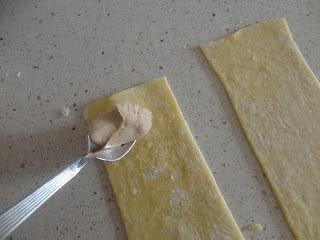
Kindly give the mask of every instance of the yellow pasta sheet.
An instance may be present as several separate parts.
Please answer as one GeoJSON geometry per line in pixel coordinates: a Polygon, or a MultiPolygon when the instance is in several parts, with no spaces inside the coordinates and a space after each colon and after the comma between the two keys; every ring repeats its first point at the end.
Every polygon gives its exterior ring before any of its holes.
{"type": "Polygon", "coordinates": [[[320,240],[320,115],[320,88],[319,83],[302,56],[293,39],[285,19],[281,18],[273,21],[253,25],[224,38],[201,46],[204,53],[210,64],[222,82],[228,94],[242,126],[245,134],[265,173],[278,200],[287,221],[297,240],[320,240]]]}
{"type": "Polygon", "coordinates": [[[101,113],[117,102],[127,101],[147,108],[153,112],[153,126],[149,134],[135,145],[132,151],[123,159],[117,162],[105,164],[122,214],[129,240],[155,240],[159,239],[178,240],[239,240],[243,238],[217,186],[213,176],[195,142],[166,79],[163,78],[147,82],[141,85],[125,90],[87,106],[85,114],[88,125],[101,113]]]}

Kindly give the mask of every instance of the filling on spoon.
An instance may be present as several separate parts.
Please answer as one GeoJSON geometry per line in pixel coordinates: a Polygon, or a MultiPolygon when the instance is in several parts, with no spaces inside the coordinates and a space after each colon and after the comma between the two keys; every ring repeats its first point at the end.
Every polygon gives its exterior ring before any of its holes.
{"type": "Polygon", "coordinates": [[[152,113],[148,109],[132,104],[128,102],[120,103],[115,105],[99,116],[89,127],[89,131],[90,137],[93,141],[101,146],[106,147],[112,147],[127,143],[136,140],[140,139],[146,135],[151,128],[152,124],[152,113]]]}

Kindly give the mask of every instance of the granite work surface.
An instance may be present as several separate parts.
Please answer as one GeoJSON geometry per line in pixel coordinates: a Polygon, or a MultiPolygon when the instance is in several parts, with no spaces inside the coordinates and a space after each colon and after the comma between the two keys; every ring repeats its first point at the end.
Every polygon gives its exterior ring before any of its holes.
{"type": "MultiPolygon", "coordinates": [[[[198,47],[200,43],[217,39],[249,24],[282,16],[286,17],[297,44],[316,75],[320,77],[320,2],[316,0],[266,1],[261,0],[241,1],[218,1],[202,0],[192,1],[174,0],[166,1],[66,0],[48,0],[36,1],[0,0],[0,209],[1,213],[53,176],[74,160],[86,150],[86,128],[81,112],[85,104],[95,99],[160,76],[167,76],[187,121],[211,168],[228,205],[240,227],[255,222],[263,224],[263,231],[258,233],[243,232],[248,239],[265,240],[277,239],[291,240],[291,235],[268,185],[241,131],[237,120],[221,84],[213,74],[198,47]],[[70,110],[70,115],[62,118],[61,110],[67,106],[70,110]]],[[[11,235],[10,239],[30,239],[34,240],[55,239],[126,239],[125,232],[108,178],[100,162],[91,162],[84,170],[11,235]]]]}

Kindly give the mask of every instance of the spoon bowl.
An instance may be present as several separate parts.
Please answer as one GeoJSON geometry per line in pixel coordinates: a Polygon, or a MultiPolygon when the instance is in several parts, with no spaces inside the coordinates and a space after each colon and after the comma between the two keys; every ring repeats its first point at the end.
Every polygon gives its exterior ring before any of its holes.
{"type": "Polygon", "coordinates": [[[132,148],[136,142],[136,140],[117,146],[111,147],[102,147],[98,144],[91,140],[90,136],[88,134],[88,156],[93,157],[99,160],[112,162],[115,161],[122,159],[132,148]]]}

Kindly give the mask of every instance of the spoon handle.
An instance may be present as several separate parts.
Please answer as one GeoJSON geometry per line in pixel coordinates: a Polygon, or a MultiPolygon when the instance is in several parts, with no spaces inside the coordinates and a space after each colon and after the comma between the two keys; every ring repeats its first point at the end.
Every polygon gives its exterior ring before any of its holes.
{"type": "Polygon", "coordinates": [[[14,206],[9,209],[0,216],[0,240],[3,240],[19,226],[23,222],[34,212],[43,204],[56,192],[61,188],[74,177],[75,177],[80,170],[87,164],[88,158],[85,156],[79,159],[69,166],[59,174],[39,188],[20,202],[14,206]]]}

